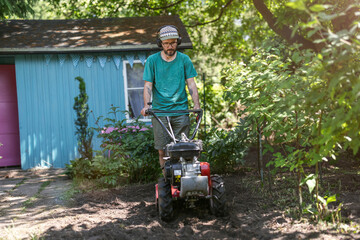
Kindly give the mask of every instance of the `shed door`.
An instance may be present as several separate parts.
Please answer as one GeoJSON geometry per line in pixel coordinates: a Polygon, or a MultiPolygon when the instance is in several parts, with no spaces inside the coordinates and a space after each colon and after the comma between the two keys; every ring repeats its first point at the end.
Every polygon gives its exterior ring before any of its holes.
{"type": "Polygon", "coordinates": [[[15,70],[15,65],[0,65],[0,142],[2,145],[0,148],[0,167],[9,166],[14,166],[21,165],[20,156],[19,124],[18,116],[17,95],[16,85],[15,70]]]}

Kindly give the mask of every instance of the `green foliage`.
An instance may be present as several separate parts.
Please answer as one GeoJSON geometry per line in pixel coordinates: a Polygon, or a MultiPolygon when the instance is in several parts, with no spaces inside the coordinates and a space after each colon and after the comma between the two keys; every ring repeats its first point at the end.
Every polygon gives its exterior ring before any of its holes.
{"type": "Polygon", "coordinates": [[[247,151],[249,143],[249,137],[248,128],[245,124],[245,121],[242,121],[238,126],[229,131],[218,129],[212,128],[208,134],[208,138],[204,142],[204,151],[202,156],[203,160],[209,162],[211,166],[211,171],[217,173],[226,173],[235,171],[236,167],[244,163],[243,158],[247,151]]]}
{"type": "Polygon", "coordinates": [[[338,223],[341,222],[341,217],[340,210],[341,212],[342,203],[340,203],[336,209],[332,210],[329,209],[329,204],[335,202],[336,202],[336,195],[331,195],[333,196],[325,196],[324,198],[320,196],[317,196],[318,200],[317,208],[318,212],[315,213],[320,216],[318,217],[326,221],[333,221],[333,223],[338,222],[338,223]]]}
{"type": "Polygon", "coordinates": [[[316,176],[314,174],[310,174],[304,179],[303,180],[300,185],[303,185],[305,182],[308,187],[310,195],[313,191],[316,185],[316,176]]]}
{"type": "Polygon", "coordinates": [[[101,184],[108,186],[115,186],[120,183],[119,182],[123,174],[124,167],[122,161],[118,161],[120,160],[116,158],[107,158],[102,155],[96,155],[91,166],[91,170],[95,173],[96,173],[96,179],[98,179],[101,184]]]}
{"type": "MultiPolygon", "coordinates": [[[[214,127],[224,129],[230,129],[237,125],[238,120],[237,116],[234,116],[234,113],[237,113],[239,107],[237,102],[231,103],[224,101],[223,95],[225,88],[220,84],[215,84],[217,83],[211,84],[206,81],[205,84],[198,84],[199,92],[199,96],[202,107],[204,110],[204,123],[206,120],[206,126],[212,128],[210,127],[214,127]],[[205,87],[205,104],[204,101],[204,89],[205,87]]],[[[203,130],[201,128],[200,132],[203,130]]]]}
{"type": "MultiPolygon", "coordinates": [[[[252,131],[254,132],[261,127],[265,137],[275,136],[273,144],[280,144],[283,153],[279,152],[275,155],[276,159],[275,163],[277,167],[286,167],[292,170],[300,163],[296,161],[303,154],[301,150],[307,147],[306,139],[299,138],[300,134],[307,137],[308,127],[311,122],[307,119],[302,117],[304,110],[303,102],[306,97],[300,94],[307,90],[306,83],[300,76],[293,74],[293,64],[290,58],[285,55],[291,56],[291,51],[287,50],[285,46],[272,47],[272,42],[270,42],[257,52],[247,66],[244,62],[239,64],[235,63],[228,68],[224,72],[229,80],[230,87],[226,97],[229,101],[238,101],[246,107],[239,113],[242,115],[247,115],[247,121],[252,123],[252,131]],[[297,151],[294,151],[294,146],[304,146],[297,151]],[[294,85],[298,84],[298,88],[295,90],[294,85]]],[[[264,148],[268,151],[273,151],[273,147],[266,143],[264,148]]]]}
{"type": "Polygon", "coordinates": [[[36,1],[37,0],[0,0],[0,19],[6,19],[12,16],[22,17],[20,18],[26,17],[28,13],[33,13],[33,11],[31,7],[36,1]]]}
{"type": "Polygon", "coordinates": [[[53,19],[59,17],[53,12],[54,7],[59,5],[60,0],[0,0],[0,20],[5,19],[53,19]]]}
{"type": "Polygon", "coordinates": [[[70,164],[66,164],[66,173],[69,177],[74,178],[83,179],[85,178],[92,179],[96,178],[96,175],[92,169],[92,160],[90,160],[86,158],[78,158],[73,160],[72,161],[71,159],[70,164]]]}
{"type": "Polygon", "coordinates": [[[33,19],[40,19],[47,20],[58,19],[59,17],[56,13],[52,8],[58,4],[60,0],[36,0],[36,1],[32,7],[33,10],[34,11],[28,14],[28,18],[33,19]]]}
{"type": "MultiPolygon", "coordinates": [[[[122,120],[116,119],[119,112],[118,107],[111,107],[109,114],[114,117],[109,117],[104,119],[105,125],[96,127],[97,137],[101,139],[101,150],[97,154],[92,161],[85,159],[80,159],[71,162],[67,169],[75,178],[85,178],[94,179],[99,182],[102,186],[114,186],[126,182],[131,183],[150,182],[156,180],[161,172],[158,161],[158,152],[154,149],[153,134],[152,127],[137,119],[133,122],[127,124],[126,119],[122,120]]],[[[103,118],[99,117],[97,122],[103,118]]]]}
{"type": "Polygon", "coordinates": [[[113,131],[104,131],[104,128],[98,128],[97,130],[99,134],[98,137],[102,139],[102,154],[107,154],[111,152],[110,161],[114,162],[113,165],[120,170],[121,174],[128,177],[128,182],[148,182],[156,180],[159,175],[160,171],[158,160],[158,153],[156,149],[154,149],[153,134],[152,127],[147,125],[138,119],[131,123],[126,123],[126,120],[117,120],[117,115],[120,110],[116,107],[112,107],[110,112],[115,118],[105,118],[105,129],[113,131]]]}
{"type": "MultiPolygon", "coordinates": [[[[242,113],[247,114],[250,121],[257,126],[263,126],[264,135],[268,137],[275,136],[274,143],[280,144],[285,153],[286,158],[289,162],[282,164],[278,163],[277,167],[285,165],[291,169],[297,168],[296,162],[290,159],[304,159],[299,164],[313,165],[317,162],[324,160],[329,156],[335,158],[335,151],[336,147],[346,148],[350,147],[356,155],[360,145],[359,136],[359,121],[357,117],[360,111],[358,104],[358,95],[359,83],[357,75],[359,69],[358,64],[354,64],[354,57],[358,47],[354,44],[352,49],[349,45],[342,44],[341,56],[338,49],[330,48],[326,49],[320,54],[316,54],[309,51],[300,51],[296,48],[291,49],[284,46],[278,48],[266,47],[260,50],[248,65],[243,63],[231,65],[224,73],[231,79],[229,91],[226,98],[230,101],[239,101],[247,107],[242,113]]],[[[286,160],[280,158],[284,155],[279,152],[276,156],[279,162],[286,160]]]]}
{"type": "MultiPolygon", "coordinates": [[[[354,155],[358,152],[360,145],[360,114],[359,97],[360,83],[359,79],[360,67],[358,60],[360,45],[358,34],[360,26],[355,22],[349,29],[338,32],[334,32],[326,28],[328,22],[332,17],[320,9],[329,9],[329,6],[316,6],[308,10],[307,6],[297,5],[301,1],[296,1],[291,6],[300,11],[304,11],[303,6],[311,18],[307,24],[298,26],[304,30],[309,28],[321,32],[328,32],[321,41],[324,47],[320,53],[309,50],[302,50],[300,46],[287,46],[271,40],[267,42],[254,54],[249,62],[235,62],[223,71],[227,83],[228,91],[226,98],[229,102],[239,101],[246,108],[240,113],[247,116],[252,125],[252,129],[262,129],[263,135],[270,140],[265,146],[265,151],[274,152],[274,158],[269,164],[278,169],[284,169],[304,173],[303,166],[315,166],[329,158],[336,159],[337,152],[351,149],[354,155]],[[275,146],[281,150],[275,152],[275,146]]],[[[317,191],[316,198],[318,208],[325,205],[317,191]]],[[[315,177],[317,186],[318,173],[316,170],[315,177]]],[[[314,183],[311,179],[311,188],[314,189],[314,183]]],[[[322,215],[319,208],[318,214],[322,215]]]]}
{"type": "Polygon", "coordinates": [[[79,83],[79,91],[80,91],[79,95],[74,98],[74,104],[73,108],[76,112],[77,118],[75,121],[76,130],[75,134],[77,135],[78,143],[78,150],[81,156],[81,158],[85,158],[91,160],[93,157],[92,142],[93,134],[93,130],[88,127],[89,108],[88,103],[88,96],[86,92],[86,85],[82,77],[77,77],[75,78],[79,83]]]}
{"type": "MultiPolygon", "coordinates": [[[[314,194],[313,196],[316,200],[317,198],[316,204],[309,204],[303,209],[303,213],[307,214],[308,213],[312,215],[313,216],[318,216],[321,220],[332,221],[335,225],[335,223],[339,223],[342,221],[340,211],[341,211],[342,203],[339,204],[336,208],[332,209],[329,208],[330,204],[336,202],[336,194],[334,195],[322,197],[318,194],[314,194]]],[[[305,182],[308,187],[310,195],[314,192],[316,185],[316,176],[313,174],[309,174],[301,183],[302,186],[305,182]]]]}

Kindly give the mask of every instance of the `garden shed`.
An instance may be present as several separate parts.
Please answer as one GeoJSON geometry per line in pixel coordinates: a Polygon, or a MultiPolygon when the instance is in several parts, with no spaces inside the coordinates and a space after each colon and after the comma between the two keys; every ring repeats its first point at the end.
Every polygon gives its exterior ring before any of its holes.
{"type": "MultiPolygon", "coordinates": [[[[130,121],[132,117],[138,116],[143,104],[142,95],[143,82],[142,74],[146,58],[151,54],[159,50],[155,40],[157,28],[169,24],[178,26],[183,43],[179,46],[179,50],[192,48],[192,44],[184,26],[178,16],[157,16],[152,17],[116,18],[104,19],[56,20],[5,20],[0,22],[0,141],[1,145],[0,150],[0,167],[19,166],[23,169],[27,169],[35,167],[48,167],[61,168],[78,156],[74,122],[76,115],[73,109],[74,97],[79,94],[78,83],[75,79],[78,75],[85,80],[87,93],[89,97],[89,106],[92,113],[89,119],[90,126],[94,126],[95,118],[107,115],[111,106],[115,106],[122,110],[128,110],[130,114],[121,114],[120,118],[130,121]]],[[[99,145],[95,136],[94,145],[99,145]]]]}

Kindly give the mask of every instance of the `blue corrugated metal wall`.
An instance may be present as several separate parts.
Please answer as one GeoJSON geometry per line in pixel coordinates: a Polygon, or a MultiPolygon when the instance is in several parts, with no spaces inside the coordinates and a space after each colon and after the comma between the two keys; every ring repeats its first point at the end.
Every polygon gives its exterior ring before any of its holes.
{"type": "MultiPolygon", "coordinates": [[[[69,161],[78,157],[74,121],[76,116],[73,109],[74,97],[79,93],[77,80],[75,82],[75,77],[80,76],[85,79],[87,92],[89,96],[89,106],[96,117],[107,115],[111,104],[125,110],[124,97],[124,90],[122,64],[120,64],[118,69],[112,61],[108,59],[103,69],[100,65],[99,61],[94,61],[90,68],[87,66],[85,61],[80,61],[76,68],[70,58],[61,65],[56,55],[53,55],[49,63],[45,61],[44,55],[18,55],[15,60],[17,85],[19,114],[20,136],[21,160],[22,168],[25,169],[36,167],[51,167],[60,168],[65,166],[69,161]]],[[[100,141],[94,136],[94,145],[97,146],[100,141]]],[[[94,126],[94,118],[90,115],[90,124],[94,126]]]]}

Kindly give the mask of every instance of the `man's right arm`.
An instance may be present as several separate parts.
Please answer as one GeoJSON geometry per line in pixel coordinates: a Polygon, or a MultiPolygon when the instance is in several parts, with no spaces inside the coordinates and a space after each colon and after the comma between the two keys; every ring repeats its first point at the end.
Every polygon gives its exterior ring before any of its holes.
{"type": "Polygon", "coordinates": [[[144,105],[143,110],[142,108],[141,113],[143,116],[147,116],[146,111],[150,106],[147,104],[151,101],[152,87],[153,83],[152,82],[144,81],[145,82],[144,85],[143,95],[144,105]]]}

